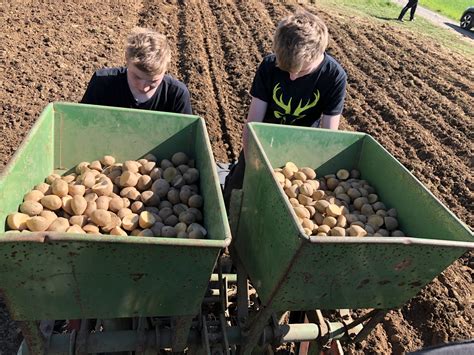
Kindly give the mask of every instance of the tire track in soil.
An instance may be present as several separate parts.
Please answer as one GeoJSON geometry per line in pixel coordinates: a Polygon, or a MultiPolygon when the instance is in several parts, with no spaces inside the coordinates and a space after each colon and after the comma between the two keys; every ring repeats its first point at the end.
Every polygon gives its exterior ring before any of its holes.
{"type": "Polygon", "coordinates": [[[227,94],[228,109],[232,122],[227,122],[234,137],[239,140],[233,145],[234,149],[233,153],[235,158],[239,156],[242,147],[241,134],[248,110],[248,106],[250,102],[250,97],[249,92],[255,70],[261,59],[258,47],[246,23],[243,21],[237,8],[233,1],[227,1],[224,5],[217,1],[210,1],[209,6],[216,21],[216,26],[219,30],[219,36],[222,52],[222,56],[224,60],[222,64],[227,75],[228,90],[223,91],[227,94]]]}

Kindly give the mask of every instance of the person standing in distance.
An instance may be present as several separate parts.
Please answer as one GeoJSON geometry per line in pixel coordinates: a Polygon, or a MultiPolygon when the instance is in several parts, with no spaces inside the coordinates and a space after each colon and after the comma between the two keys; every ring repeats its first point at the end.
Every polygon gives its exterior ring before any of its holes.
{"type": "Polygon", "coordinates": [[[398,18],[398,21],[404,22],[403,18],[407,11],[411,8],[410,15],[410,21],[414,21],[414,17],[416,10],[418,2],[418,0],[409,0],[406,6],[402,9],[400,14],[398,18]]]}
{"type": "Polygon", "coordinates": [[[90,81],[81,103],[169,112],[188,114],[192,113],[190,94],[185,84],[166,73],[171,57],[171,50],[165,36],[151,29],[135,28],[128,37],[125,54],[126,66],[100,69],[95,72],[90,81]]]}

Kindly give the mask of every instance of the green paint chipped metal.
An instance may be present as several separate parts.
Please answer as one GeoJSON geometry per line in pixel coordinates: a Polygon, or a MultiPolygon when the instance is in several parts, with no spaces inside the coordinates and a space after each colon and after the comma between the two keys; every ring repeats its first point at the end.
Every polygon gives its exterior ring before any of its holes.
{"type": "Polygon", "coordinates": [[[0,291],[14,320],[97,318],[108,318],[138,316],[180,316],[197,314],[218,254],[230,241],[230,232],[208,136],[203,119],[196,116],[65,103],[55,103],[47,106],[14,157],[0,176],[0,291]],[[168,158],[177,151],[183,151],[195,159],[201,174],[200,187],[204,200],[204,223],[210,239],[198,240],[163,238],[97,236],[55,233],[21,233],[5,232],[6,216],[18,209],[24,195],[53,171],[68,171],[80,162],[96,160],[107,154],[112,155],[119,161],[138,159],[149,153],[155,154],[159,159],[168,158]]]}

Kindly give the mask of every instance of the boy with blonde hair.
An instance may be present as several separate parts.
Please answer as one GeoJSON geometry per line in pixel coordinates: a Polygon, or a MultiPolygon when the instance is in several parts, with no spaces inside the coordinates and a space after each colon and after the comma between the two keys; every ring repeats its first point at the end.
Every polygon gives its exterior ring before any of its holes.
{"type": "MultiPolygon", "coordinates": [[[[246,122],[263,122],[290,125],[338,129],[345,98],[347,75],[339,63],[325,52],[328,44],[328,30],[323,21],[317,16],[304,10],[283,19],[278,25],[273,38],[273,53],[265,57],[257,70],[250,92],[252,98],[246,122]]],[[[231,189],[242,188],[245,166],[244,154],[241,153],[238,163],[233,167],[226,180],[224,195],[227,205],[230,199],[231,189]]],[[[245,152],[247,141],[247,129],[245,125],[243,132],[243,152],[245,152]]]]}
{"type": "Polygon", "coordinates": [[[80,103],[82,103],[169,112],[192,114],[189,91],[184,84],[166,73],[171,57],[171,50],[168,44],[166,37],[151,29],[135,28],[128,37],[125,55],[127,67],[104,68],[95,72],[80,103]]]}

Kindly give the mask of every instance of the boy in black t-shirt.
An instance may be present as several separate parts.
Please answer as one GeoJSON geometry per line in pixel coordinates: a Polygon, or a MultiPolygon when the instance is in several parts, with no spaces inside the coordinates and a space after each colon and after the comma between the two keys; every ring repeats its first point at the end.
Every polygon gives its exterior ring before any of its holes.
{"type": "MultiPolygon", "coordinates": [[[[263,122],[333,129],[338,129],[345,98],[347,77],[345,72],[337,61],[325,52],[328,42],[328,30],[323,21],[315,15],[305,11],[297,13],[285,18],[278,24],[273,40],[273,48],[274,54],[265,57],[257,70],[250,92],[252,98],[246,122],[263,122]]],[[[241,153],[238,163],[233,167],[226,180],[224,192],[224,198],[228,207],[232,189],[242,188],[245,166],[244,154],[241,153]]],[[[245,153],[247,142],[247,129],[245,125],[243,132],[243,153],[245,153]]]]}
{"type": "Polygon", "coordinates": [[[159,111],[192,114],[189,91],[184,84],[166,73],[171,57],[171,51],[165,36],[149,29],[137,28],[129,35],[125,55],[127,67],[106,68],[96,71],[89,83],[81,103],[159,111]]]}

